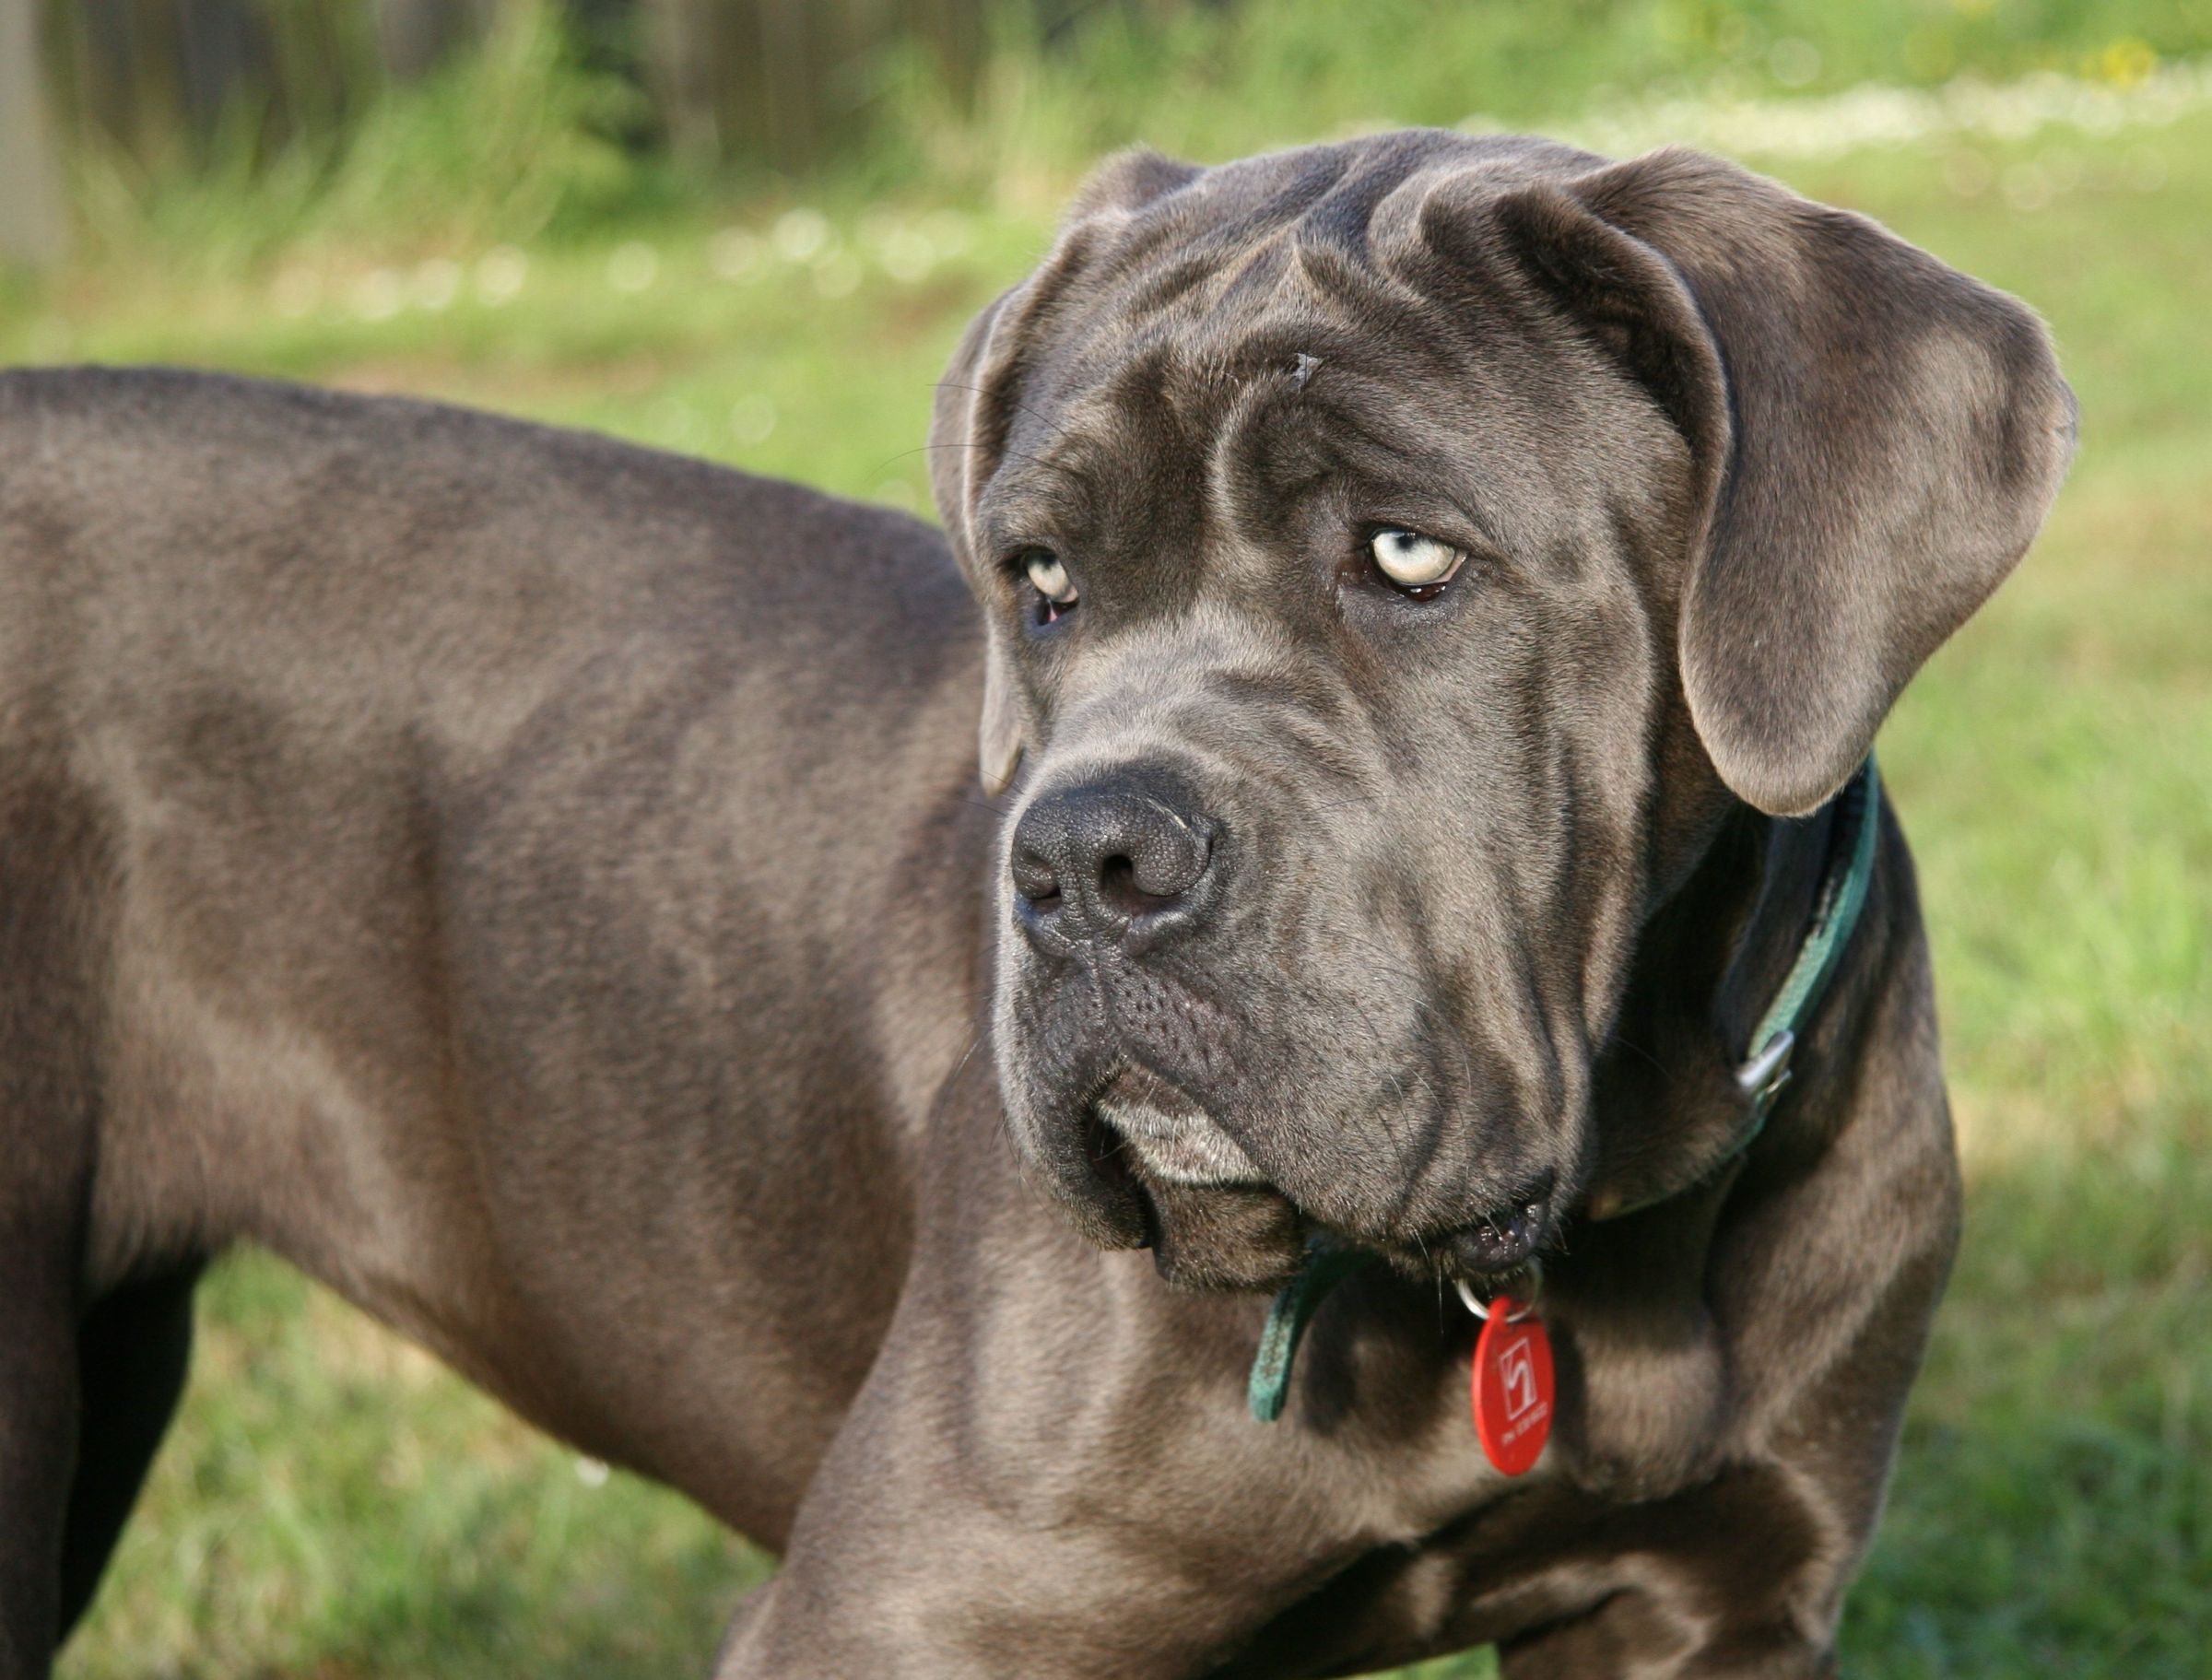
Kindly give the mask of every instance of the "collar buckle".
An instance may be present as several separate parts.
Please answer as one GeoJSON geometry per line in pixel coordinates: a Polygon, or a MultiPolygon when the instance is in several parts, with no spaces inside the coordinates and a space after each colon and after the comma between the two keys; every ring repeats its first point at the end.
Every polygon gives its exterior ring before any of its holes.
{"type": "Polygon", "coordinates": [[[1763,1117],[1792,1076],[1790,1064],[1795,1043],[1794,1031],[1784,1028],[1769,1040],[1766,1044],[1737,1069],[1735,1079],[1739,1088],[1749,1098],[1755,1113],[1763,1117]]]}

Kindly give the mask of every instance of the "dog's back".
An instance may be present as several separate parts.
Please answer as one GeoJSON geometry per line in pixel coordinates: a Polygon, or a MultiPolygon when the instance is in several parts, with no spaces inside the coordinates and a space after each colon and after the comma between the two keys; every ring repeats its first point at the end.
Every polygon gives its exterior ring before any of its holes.
{"type": "Polygon", "coordinates": [[[907,887],[974,824],[931,792],[968,784],[976,645],[965,593],[935,532],[905,517],[599,439],[430,405],[172,372],[81,370],[0,375],[0,1207],[80,1309],[247,1238],[274,1247],[570,1437],[677,1481],[753,1531],[774,1537],[873,1343],[866,1307],[814,1341],[772,1284],[739,1288],[752,1253],[812,1243],[814,1286],[888,1309],[901,1256],[907,1142],[939,1077],[966,1046],[967,975],[935,977],[936,1016],[866,1036],[912,1047],[899,1066],[842,1054],[839,1022],[875,1016],[907,976],[837,969],[810,929],[874,917],[966,917],[975,868],[946,868],[937,901],[907,887]],[[870,1182],[874,1215],[835,1225],[870,1182]]]}

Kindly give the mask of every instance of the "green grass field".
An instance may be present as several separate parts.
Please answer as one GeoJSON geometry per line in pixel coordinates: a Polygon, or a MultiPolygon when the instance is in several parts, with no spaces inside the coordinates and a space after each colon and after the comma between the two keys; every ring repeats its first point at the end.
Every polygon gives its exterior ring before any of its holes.
{"type": "MultiPolygon", "coordinates": [[[[2046,313],[2082,404],[2082,452],[2049,529],[2015,580],[1920,679],[1883,736],[1884,769],[1917,848],[1936,949],[1947,1041],[1971,1189],[1967,1241],[1910,1419],[1886,1526],[1845,1623],[1845,1672],[1872,1676],[2210,1676],[2212,1652],[2212,337],[2205,324],[2212,238],[2212,108],[2160,121],[2043,128],[2002,141],[1960,135],[1765,164],[1808,194],[1865,210],[2046,313]]],[[[232,1260],[204,1291],[200,1354],[186,1405],[65,1676],[702,1676],[724,1615],[772,1566],[668,1493],[581,1462],[271,1261],[232,1260]]],[[[0,292],[0,359],[175,360],[440,397],[589,426],[909,507],[923,501],[921,440],[933,381],[966,314],[1035,259],[1050,228],[1029,194],[984,199],[674,211],[605,240],[385,257],[331,241],[223,269],[106,256],[47,286],[0,292]]],[[[1488,1673],[1479,1655],[1423,1669],[1431,1679],[1488,1673]]]]}

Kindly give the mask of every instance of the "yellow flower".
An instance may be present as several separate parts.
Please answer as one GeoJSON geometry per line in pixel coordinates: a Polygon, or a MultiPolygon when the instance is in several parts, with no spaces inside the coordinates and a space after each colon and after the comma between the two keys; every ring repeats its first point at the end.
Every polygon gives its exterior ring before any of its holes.
{"type": "Polygon", "coordinates": [[[2130,88],[2140,84],[2147,78],[2157,65],[2157,54],[2149,45],[2138,38],[2124,37],[2113,41],[2091,60],[2089,73],[2117,87],[2130,88]]]}

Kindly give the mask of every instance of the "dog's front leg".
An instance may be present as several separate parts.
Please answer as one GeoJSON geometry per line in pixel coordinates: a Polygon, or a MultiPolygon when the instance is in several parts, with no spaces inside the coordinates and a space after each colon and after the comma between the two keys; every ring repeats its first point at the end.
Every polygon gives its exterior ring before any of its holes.
{"type": "Polygon", "coordinates": [[[0,1183],[0,1680],[41,1680],[48,1674],[60,1629],[63,1537],[76,1454],[77,1381],[72,1251],[65,1232],[14,1205],[8,1185],[0,1183]]]}
{"type": "Polygon", "coordinates": [[[808,1492],[779,1576],[746,1608],[721,1654],[716,1680],[1022,1675],[1028,1680],[1158,1680],[1211,1673],[1243,1637],[1342,1559],[1347,1518],[1371,1503],[1332,1460],[1249,1419],[1241,1389],[1263,1302],[1169,1295],[1145,1255],[1093,1253],[1030,1204],[987,1228],[956,1229],[924,1246],[884,1349],[808,1492]]]}

